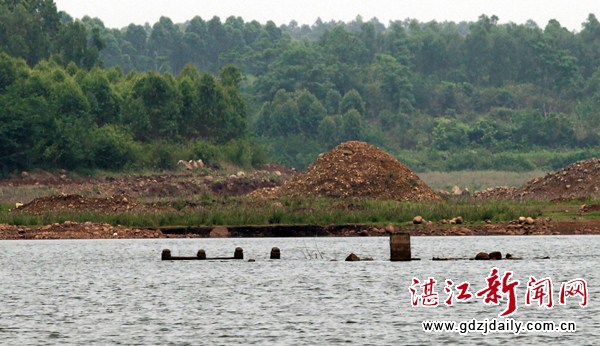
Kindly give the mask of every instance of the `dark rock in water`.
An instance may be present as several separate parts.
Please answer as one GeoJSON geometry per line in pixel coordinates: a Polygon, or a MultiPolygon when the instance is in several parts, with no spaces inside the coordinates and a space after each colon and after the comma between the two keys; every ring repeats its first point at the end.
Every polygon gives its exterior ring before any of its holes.
{"type": "Polygon", "coordinates": [[[360,259],[363,261],[372,261],[374,260],[373,257],[369,256],[364,258],[360,259]]]}
{"type": "Polygon", "coordinates": [[[248,262],[256,262],[256,260],[254,259],[249,259],[248,262]]]}
{"type": "Polygon", "coordinates": [[[199,250],[198,250],[197,254],[197,258],[200,260],[206,260],[206,254],[205,250],[201,249],[199,250]]]}
{"type": "Polygon", "coordinates": [[[496,251],[494,252],[489,253],[489,259],[492,260],[500,260],[502,259],[502,255],[501,252],[496,251]]]}
{"type": "Polygon", "coordinates": [[[161,257],[162,260],[168,260],[172,258],[171,253],[172,252],[168,249],[164,249],[162,252],[161,257]]]}
{"type": "Polygon", "coordinates": [[[360,261],[360,258],[356,255],[353,253],[352,253],[344,260],[347,261],[360,261]]]}
{"type": "Polygon", "coordinates": [[[271,259],[280,259],[281,253],[279,248],[277,247],[273,247],[271,251],[270,258],[271,259]]]}
{"type": "Polygon", "coordinates": [[[512,259],[513,258],[512,254],[508,253],[505,255],[506,260],[507,259],[512,259]]]}
{"type": "Polygon", "coordinates": [[[475,260],[489,260],[490,258],[489,254],[484,252],[480,252],[475,256],[475,260]]]}

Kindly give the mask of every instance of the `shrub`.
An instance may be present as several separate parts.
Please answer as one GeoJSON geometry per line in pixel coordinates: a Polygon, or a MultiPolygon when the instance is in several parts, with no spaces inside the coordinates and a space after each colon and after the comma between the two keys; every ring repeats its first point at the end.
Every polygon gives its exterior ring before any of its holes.
{"type": "Polygon", "coordinates": [[[92,134],[92,149],[94,160],[94,165],[99,168],[104,169],[119,169],[123,167],[128,163],[134,159],[135,144],[131,135],[112,125],[108,125],[95,129],[92,134]]]}

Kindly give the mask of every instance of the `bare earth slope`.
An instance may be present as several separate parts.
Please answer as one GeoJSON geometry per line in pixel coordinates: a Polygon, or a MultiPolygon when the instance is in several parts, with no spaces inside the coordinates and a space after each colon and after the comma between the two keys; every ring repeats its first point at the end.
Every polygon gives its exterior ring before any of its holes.
{"type": "Polygon", "coordinates": [[[337,198],[346,198],[351,197],[390,200],[423,201],[438,200],[439,196],[413,172],[397,160],[377,147],[363,142],[351,141],[340,144],[330,151],[322,155],[303,173],[286,182],[277,192],[278,195],[312,197],[321,196],[337,198]]]}
{"type": "Polygon", "coordinates": [[[517,188],[499,187],[478,192],[474,196],[475,199],[492,200],[497,200],[501,199],[508,200],[568,200],[585,199],[589,197],[596,198],[600,197],[600,159],[595,158],[579,161],[565,167],[560,170],[532,180],[517,188]]]}

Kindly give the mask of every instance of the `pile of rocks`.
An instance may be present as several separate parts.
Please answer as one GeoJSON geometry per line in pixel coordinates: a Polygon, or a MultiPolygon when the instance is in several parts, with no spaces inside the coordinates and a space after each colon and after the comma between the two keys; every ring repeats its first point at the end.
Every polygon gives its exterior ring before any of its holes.
{"type": "Polygon", "coordinates": [[[283,184],[280,188],[257,192],[251,195],[257,197],[285,196],[302,197],[363,198],[386,200],[417,201],[426,201],[439,200],[439,196],[413,172],[393,157],[375,146],[363,142],[352,141],[341,144],[325,154],[321,154],[318,158],[306,171],[283,184]]]}
{"type": "Polygon", "coordinates": [[[591,197],[600,197],[600,159],[596,158],[579,161],[563,168],[556,172],[547,174],[543,177],[539,177],[532,180],[517,188],[504,186],[502,187],[490,188],[474,193],[473,198],[479,200],[518,200],[522,201],[531,200],[568,200],[585,199],[591,197]]]}
{"type": "Polygon", "coordinates": [[[554,173],[550,173],[543,177],[534,179],[517,189],[514,194],[514,199],[525,200],[571,200],[590,197],[600,197],[600,159],[596,158],[591,159],[579,161],[568,166],[554,173]]]}

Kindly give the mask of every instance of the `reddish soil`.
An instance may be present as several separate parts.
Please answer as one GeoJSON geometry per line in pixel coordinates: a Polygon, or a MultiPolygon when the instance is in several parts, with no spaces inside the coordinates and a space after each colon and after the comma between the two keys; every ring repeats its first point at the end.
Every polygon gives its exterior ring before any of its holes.
{"type": "Polygon", "coordinates": [[[20,212],[24,212],[34,215],[38,215],[49,212],[56,213],[71,211],[105,213],[103,214],[129,212],[147,212],[157,210],[157,207],[152,207],[142,204],[134,198],[124,195],[117,195],[106,198],[90,198],[79,195],[57,195],[38,198],[12,211],[13,213],[20,212]]]}
{"type": "MultiPolygon", "coordinates": [[[[193,205],[189,198],[203,194],[225,196],[243,195],[254,190],[253,196],[327,196],[337,198],[357,197],[420,201],[440,199],[437,195],[412,172],[402,164],[374,146],[359,142],[347,142],[322,155],[305,173],[298,175],[294,170],[279,166],[269,165],[258,171],[225,174],[209,170],[145,176],[127,176],[99,178],[73,178],[62,172],[57,174],[43,173],[29,174],[0,181],[0,186],[47,186],[62,194],[37,198],[13,211],[34,214],[75,210],[107,213],[159,211],[163,208],[147,203],[161,199],[184,200],[193,205]]],[[[600,219],[585,219],[559,221],[541,218],[531,223],[514,221],[501,223],[456,225],[428,222],[418,225],[409,224],[383,227],[368,225],[317,226],[312,225],[294,226],[277,225],[273,226],[197,227],[173,227],[158,229],[129,228],[104,224],[66,222],[62,224],[28,227],[12,225],[0,225],[0,239],[85,239],[118,238],[205,237],[314,236],[383,236],[396,231],[408,232],[413,235],[546,235],[569,234],[600,234],[600,219]]],[[[578,162],[559,171],[531,181],[519,188],[499,188],[476,194],[474,198],[491,199],[544,200],[574,200],[591,196],[599,197],[600,175],[600,159],[592,159],[578,162]]],[[[600,211],[599,205],[582,205],[579,215],[600,211]]],[[[354,205],[345,206],[351,213],[354,205]]]]}
{"type": "Polygon", "coordinates": [[[315,197],[319,196],[337,198],[367,198],[387,200],[420,201],[438,200],[439,196],[413,172],[390,155],[375,146],[363,142],[352,141],[341,144],[325,154],[320,155],[316,161],[304,172],[288,181],[278,189],[256,191],[252,196],[259,197],[283,196],[300,197],[315,197]]]}
{"type": "Polygon", "coordinates": [[[529,181],[519,188],[499,187],[478,192],[472,196],[476,199],[495,200],[501,199],[526,201],[533,200],[553,200],[557,201],[578,200],[584,200],[588,198],[600,198],[600,159],[596,158],[591,159],[579,161],[563,168],[563,169],[529,181]]]}
{"type": "MultiPolygon", "coordinates": [[[[37,195],[41,197],[53,194],[80,195],[88,197],[108,197],[116,195],[125,195],[147,202],[153,202],[165,200],[182,199],[205,194],[215,196],[237,196],[247,194],[255,189],[278,186],[297,174],[296,170],[278,165],[269,164],[261,169],[248,172],[237,172],[233,174],[206,169],[197,171],[186,171],[164,174],[144,176],[136,176],[124,175],[116,177],[105,177],[97,178],[73,176],[65,172],[50,173],[44,172],[27,173],[22,177],[14,177],[0,180],[0,186],[9,187],[35,187],[37,195]]],[[[0,203],[29,202],[9,197],[4,198],[0,203]]]]}
{"type": "Polygon", "coordinates": [[[516,236],[600,234],[600,220],[596,219],[586,220],[561,221],[539,220],[533,225],[522,225],[517,222],[500,223],[470,226],[457,225],[449,227],[438,223],[417,225],[408,224],[400,226],[390,226],[381,227],[369,225],[343,225],[327,226],[305,225],[292,226],[278,225],[270,226],[192,227],[175,227],[144,229],[115,226],[104,224],[66,222],[62,224],[55,224],[44,226],[27,227],[12,225],[0,225],[0,240],[35,239],[106,239],[167,238],[196,238],[219,237],[302,237],[325,236],[386,236],[393,232],[399,231],[409,233],[414,236],[463,236],[512,235],[516,236]]]}

